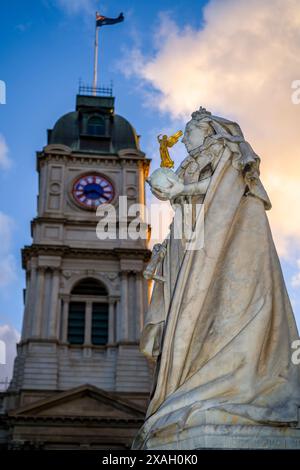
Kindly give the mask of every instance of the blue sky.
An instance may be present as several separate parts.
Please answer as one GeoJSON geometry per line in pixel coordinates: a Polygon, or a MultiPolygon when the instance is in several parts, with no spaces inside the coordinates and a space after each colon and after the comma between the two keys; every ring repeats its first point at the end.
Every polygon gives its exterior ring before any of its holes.
{"type": "MultiPolygon", "coordinates": [[[[30,220],[36,215],[37,175],[35,168],[35,151],[40,150],[46,143],[46,130],[53,127],[55,122],[61,115],[74,109],[79,79],[88,84],[92,82],[94,27],[94,13],[96,8],[108,16],[116,16],[122,11],[125,16],[125,22],[117,25],[104,27],[100,32],[100,61],[99,72],[101,85],[108,85],[112,79],[116,99],[116,111],[127,118],[142,136],[141,147],[152,157],[157,131],[183,124],[182,118],[151,104],[151,95],[154,91],[155,82],[148,81],[132,70],[126,75],[126,62],[130,63],[133,51],[138,50],[147,63],[156,56],[159,43],[158,35],[161,18],[165,16],[170,19],[170,35],[175,22],[178,32],[187,28],[199,31],[203,25],[202,7],[208,2],[192,0],[114,1],[99,2],[91,0],[43,0],[0,2],[0,79],[7,83],[7,104],[0,106],[0,133],[6,142],[10,164],[0,168],[0,189],[2,222],[8,222],[9,227],[1,230],[5,239],[0,256],[7,257],[9,280],[0,282],[0,324],[10,324],[20,332],[23,309],[22,300],[22,290],[24,286],[24,274],[21,269],[20,248],[31,243],[30,232],[30,220]]],[[[295,280],[300,267],[296,262],[300,257],[297,249],[292,256],[282,258],[283,269],[289,291],[299,317],[299,288],[295,280]],[[294,276],[293,288],[291,280],[294,276]]]]}
{"type": "MultiPolygon", "coordinates": [[[[95,8],[84,8],[90,2],[81,2],[83,6],[76,9],[65,7],[69,2],[34,0],[26,2],[26,9],[23,1],[1,2],[0,55],[0,79],[5,81],[7,90],[6,105],[0,105],[0,132],[6,141],[11,167],[0,172],[1,211],[12,219],[10,252],[16,260],[15,278],[0,289],[0,323],[10,323],[20,331],[22,315],[22,290],[24,286],[24,274],[21,269],[20,248],[31,243],[30,232],[30,220],[36,215],[37,175],[35,168],[35,152],[46,144],[46,128],[52,128],[58,117],[74,108],[79,79],[88,84],[92,83],[95,8]]],[[[151,127],[166,127],[168,116],[158,115],[156,110],[143,106],[139,85],[135,80],[124,78],[124,74],[120,73],[119,65],[138,41],[146,52],[151,49],[151,43],[159,10],[171,11],[182,25],[190,22],[198,26],[201,21],[201,8],[199,2],[169,1],[147,2],[115,1],[106,2],[99,11],[114,18],[123,10],[126,22],[113,26],[103,27],[100,33],[99,81],[104,85],[108,85],[112,79],[118,113],[127,117],[142,136],[148,136],[151,127]],[[189,11],[190,7],[198,4],[199,17],[197,21],[189,11]]],[[[140,142],[145,145],[145,138],[140,142]]]]}

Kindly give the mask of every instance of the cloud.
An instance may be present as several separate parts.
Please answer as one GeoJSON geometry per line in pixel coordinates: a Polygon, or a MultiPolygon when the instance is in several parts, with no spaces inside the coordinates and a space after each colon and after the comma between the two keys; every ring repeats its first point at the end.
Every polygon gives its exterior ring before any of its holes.
{"type": "Polygon", "coordinates": [[[6,252],[11,248],[12,234],[13,229],[15,224],[12,218],[2,212],[0,212],[0,255],[1,255],[6,252]]]}
{"type": "Polygon", "coordinates": [[[5,170],[11,167],[11,161],[8,155],[9,154],[9,150],[6,142],[4,136],[0,134],[0,168],[1,168],[5,170]]]}
{"type": "Polygon", "coordinates": [[[14,255],[10,253],[11,248],[12,234],[14,227],[14,222],[12,218],[1,212],[0,213],[0,288],[7,286],[9,284],[16,279],[16,263],[14,255]]]}
{"type": "Polygon", "coordinates": [[[297,264],[299,271],[298,273],[297,273],[292,277],[291,284],[293,288],[299,288],[300,286],[300,260],[297,260],[297,264]]]}
{"type": "Polygon", "coordinates": [[[15,26],[15,28],[18,32],[23,33],[30,29],[32,25],[32,23],[31,22],[28,22],[24,23],[20,23],[15,26]]]}
{"type": "Polygon", "coordinates": [[[184,123],[201,104],[214,113],[236,120],[240,123],[247,139],[262,158],[262,178],[274,206],[269,215],[278,250],[281,255],[289,256],[292,247],[300,246],[300,213],[298,209],[300,198],[300,149],[299,144],[300,106],[292,103],[292,82],[300,78],[300,5],[298,0],[264,0],[211,0],[204,9],[204,25],[200,30],[189,27],[179,29],[175,22],[166,15],[161,15],[159,28],[155,30],[155,47],[151,56],[144,55],[136,48],[123,66],[127,76],[134,75],[143,81],[147,106],[153,106],[175,119],[181,119],[184,123]]]}
{"type": "Polygon", "coordinates": [[[0,340],[3,347],[4,342],[5,356],[5,364],[2,364],[2,361],[0,361],[0,391],[3,387],[3,383],[11,379],[12,375],[14,359],[16,355],[16,344],[20,339],[20,335],[18,331],[14,329],[11,325],[6,324],[4,325],[0,325],[0,340]]]}
{"type": "Polygon", "coordinates": [[[99,6],[99,2],[95,0],[56,0],[56,2],[58,6],[69,14],[76,14],[81,13],[90,14],[94,14],[97,9],[97,6],[99,6]]]}
{"type": "Polygon", "coordinates": [[[292,281],[291,283],[293,288],[297,288],[300,287],[300,272],[298,273],[292,277],[292,281]]]}
{"type": "Polygon", "coordinates": [[[0,263],[0,288],[6,286],[15,280],[17,276],[16,275],[16,270],[17,270],[15,258],[12,254],[9,254],[1,258],[0,263]]]}

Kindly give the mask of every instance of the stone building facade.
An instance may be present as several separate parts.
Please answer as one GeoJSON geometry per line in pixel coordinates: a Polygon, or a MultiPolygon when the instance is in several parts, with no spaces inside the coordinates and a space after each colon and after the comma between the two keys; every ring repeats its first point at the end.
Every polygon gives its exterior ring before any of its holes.
{"type": "MultiPolygon", "coordinates": [[[[119,196],[127,196],[127,205],[145,202],[145,182],[150,162],[139,148],[138,136],[129,122],[115,113],[113,95],[91,96],[83,93],[76,96],[76,110],[61,117],[48,133],[48,143],[37,155],[37,169],[39,177],[39,189],[37,215],[31,224],[33,243],[22,250],[23,267],[26,273],[25,307],[21,339],[18,345],[12,381],[7,392],[1,396],[2,410],[0,417],[0,446],[12,448],[73,449],[88,448],[128,448],[136,431],[143,421],[151,384],[149,365],[139,351],[138,345],[140,332],[148,302],[148,286],[142,274],[149,255],[147,240],[121,238],[101,240],[96,236],[96,227],[99,220],[95,210],[109,202],[119,211],[119,196]]],[[[117,232],[129,222],[117,216],[117,232]]],[[[146,233],[148,226],[142,223],[146,233]]]]}

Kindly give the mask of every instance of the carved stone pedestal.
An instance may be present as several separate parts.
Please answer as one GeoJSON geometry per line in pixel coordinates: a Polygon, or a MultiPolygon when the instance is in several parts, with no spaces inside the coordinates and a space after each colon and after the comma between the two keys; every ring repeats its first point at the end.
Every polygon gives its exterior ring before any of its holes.
{"type": "Polygon", "coordinates": [[[227,449],[300,449],[300,428],[260,426],[246,425],[205,425],[184,430],[172,435],[158,438],[151,438],[147,443],[147,449],[160,450],[176,450],[227,449]]]}

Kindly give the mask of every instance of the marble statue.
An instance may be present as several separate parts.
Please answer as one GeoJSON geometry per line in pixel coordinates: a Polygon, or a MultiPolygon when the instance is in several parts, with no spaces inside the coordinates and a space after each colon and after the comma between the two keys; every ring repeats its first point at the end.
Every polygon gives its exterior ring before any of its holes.
{"type": "Polygon", "coordinates": [[[272,205],[259,177],[260,159],[245,139],[238,124],[213,115],[201,107],[187,124],[182,141],[186,147],[188,154],[175,173],[169,168],[157,169],[148,180],[155,196],[181,206],[185,203],[200,204],[204,212],[200,222],[195,220],[195,230],[204,230],[204,243],[201,249],[186,250],[186,239],[174,237],[175,215],[161,255],[159,246],[148,278],[156,274],[159,278],[155,283],[141,338],[140,346],[143,353],[156,363],[153,388],[145,422],[132,445],[135,449],[260,448],[300,447],[299,411],[300,401],[300,368],[292,363],[292,342],[298,339],[298,332],[266,214],[272,205]]]}

